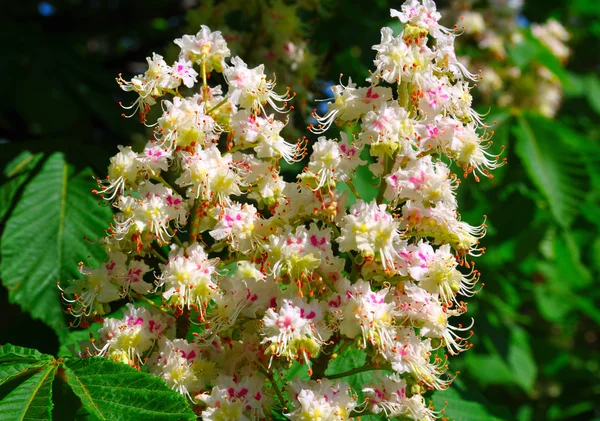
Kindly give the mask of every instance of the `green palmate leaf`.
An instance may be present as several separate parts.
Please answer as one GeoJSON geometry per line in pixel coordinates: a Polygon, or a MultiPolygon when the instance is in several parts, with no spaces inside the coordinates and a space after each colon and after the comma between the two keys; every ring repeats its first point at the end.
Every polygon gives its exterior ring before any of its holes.
{"type": "Polygon", "coordinates": [[[585,84],[585,91],[587,95],[588,100],[591,106],[595,111],[596,113],[600,114],[600,79],[596,74],[591,74],[586,77],[585,84]]]}
{"type": "Polygon", "coordinates": [[[10,208],[16,195],[25,182],[36,165],[42,157],[42,154],[33,154],[28,151],[23,151],[7,164],[0,179],[0,222],[4,219],[10,208]]]}
{"type": "Polygon", "coordinates": [[[0,364],[6,362],[36,362],[53,360],[53,357],[49,355],[40,353],[40,352],[34,349],[21,347],[10,344],[5,344],[7,345],[0,346],[0,364]]]}
{"type": "Polygon", "coordinates": [[[83,407],[91,413],[96,419],[113,421],[126,420],[165,421],[171,420],[175,421],[196,420],[195,415],[182,395],[170,389],[162,380],[155,376],[141,372],[124,364],[117,363],[101,358],[93,357],[82,360],[75,359],[66,361],[65,368],[65,375],[67,382],[81,401],[83,407]]]}
{"type": "Polygon", "coordinates": [[[472,353],[468,353],[465,358],[466,374],[473,377],[483,386],[496,385],[500,384],[505,385],[510,385],[514,384],[514,377],[512,372],[504,360],[499,355],[493,354],[487,354],[483,355],[472,353]]]}
{"type": "Polygon", "coordinates": [[[63,321],[63,314],[56,283],[78,277],[77,262],[103,259],[103,249],[88,240],[100,237],[110,221],[111,212],[108,207],[100,207],[90,191],[91,186],[90,171],[85,169],[75,175],[71,166],[66,163],[63,154],[55,153],[48,158],[40,170],[25,187],[22,195],[6,223],[0,246],[1,265],[0,274],[5,285],[10,291],[9,297],[12,302],[19,304],[35,318],[41,319],[57,330],[62,337],[65,331],[57,328],[63,321]]]}
{"type": "Polygon", "coordinates": [[[75,395],[68,384],[63,379],[59,379],[62,374],[64,374],[61,367],[52,386],[52,398],[53,402],[52,417],[53,421],[82,421],[89,418],[79,417],[78,419],[77,414],[78,412],[85,413],[91,420],[91,416],[82,408],[80,399],[75,395]]]}
{"type": "Polygon", "coordinates": [[[475,392],[471,392],[467,393],[457,381],[446,390],[433,393],[433,400],[436,410],[440,410],[445,407],[444,412],[444,419],[448,419],[458,421],[498,421],[511,419],[504,408],[498,407],[491,405],[479,394],[475,392]]]}
{"type": "Polygon", "coordinates": [[[572,234],[568,232],[564,232],[554,240],[554,251],[556,266],[558,270],[555,274],[558,283],[574,290],[580,290],[593,284],[593,279],[589,271],[581,260],[580,251],[572,234]]]}
{"type": "Polygon", "coordinates": [[[8,382],[14,380],[30,375],[41,370],[44,366],[54,361],[53,357],[49,355],[43,354],[33,349],[19,347],[9,344],[0,347],[0,386],[8,382]]]}
{"type": "Polygon", "coordinates": [[[561,140],[561,138],[553,129],[552,123],[540,116],[526,115],[519,115],[516,133],[517,139],[516,152],[530,177],[537,187],[545,196],[553,216],[562,227],[570,227],[586,194],[586,178],[581,174],[582,159],[578,152],[561,140]]]}
{"type": "Polygon", "coordinates": [[[511,328],[510,343],[507,358],[508,363],[513,373],[516,383],[524,389],[527,393],[531,393],[534,387],[537,374],[537,366],[535,362],[526,331],[516,325],[511,328]]]}
{"type": "Polygon", "coordinates": [[[48,364],[40,371],[27,379],[16,387],[0,401],[0,421],[51,420],[52,400],[52,383],[56,370],[56,366],[52,364],[48,364]]]}
{"type": "Polygon", "coordinates": [[[6,382],[14,380],[31,374],[36,371],[39,371],[43,365],[43,363],[35,364],[36,363],[18,362],[8,362],[0,365],[0,385],[5,384],[6,382]]]}

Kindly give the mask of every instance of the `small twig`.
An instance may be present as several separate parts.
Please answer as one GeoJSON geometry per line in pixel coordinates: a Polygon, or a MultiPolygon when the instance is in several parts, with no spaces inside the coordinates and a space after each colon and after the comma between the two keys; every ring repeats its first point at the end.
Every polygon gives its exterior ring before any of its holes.
{"type": "Polygon", "coordinates": [[[182,97],[182,95],[178,92],[172,89],[164,89],[165,91],[166,92],[178,97],[182,97]]]}
{"type": "Polygon", "coordinates": [[[282,393],[277,384],[272,373],[267,370],[262,364],[258,363],[258,368],[261,373],[269,380],[277,396],[281,403],[282,407],[283,410],[287,410],[287,406],[285,400],[282,393]]]}
{"type": "Polygon", "coordinates": [[[168,230],[171,235],[171,238],[173,238],[176,244],[181,248],[185,248],[183,244],[171,227],[169,225],[168,230]]]}
{"type": "Polygon", "coordinates": [[[358,191],[354,185],[352,181],[346,181],[346,185],[348,186],[351,191],[355,196],[357,200],[362,200],[358,191]]]}
{"type": "Polygon", "coordinates": [[[155,248],[150,248],[149,251],[155,257],[164,264],[166,264],[168,260],[154,249],[155,248]]]}
{"type": "Polygon", "coordinates": [[[324,273],[318,268],[316,268],[315,271],[322,279],[325,284],[335,293],[337,293],[337,291],[335,287],[331,284],[324,273]]]}
{"type": "Polygon", "coordinates": [[[206,58],[202,58],[201,68],[201,72],[203,85],[202,89],[203,93],[203,99],[205,103],[208,101],[208,96],[209,90],[207,82],[206,67],[206,58]]]}
{"type": "Polygon", "coordinates": [[[206,114],[209,114],[213,112],[226,103],[229,99],[230,98],[226,97],[214,106],[210,108],[210,109],[206,111],[206,114]]]}
{"type": "Polygon", "coordinates": [[[393,166],[394,161],[393,157],[386,156],[385,157],[384,170],[381,176],[380,183],[376,200],[377,204],[382,204],[383,202],[384,195],[387,184],[384,178],[390,173],[393,166]]]}
{"type": "Polygon", "coordinates": [[[199,214],[201,199],[197,198],[194,202],[191,212],[190,231],[190,243],[197,243],[198,239],[200,227],[199,214]]]}
{"type": "Polygon", "coordinates": [[[152,177],[154,180],[159,182],[168,188],[174,191],[176,191],[163,177],[158,174],[154,174],[152,177]]]}
{"type": "Polygon", "coordinates": [[[134,297],[150,305],[160,311],[164,313],[172,316],[172,313],[168,310],[154,302],[147,297],[141,294],[135,292],[134,297]]]}

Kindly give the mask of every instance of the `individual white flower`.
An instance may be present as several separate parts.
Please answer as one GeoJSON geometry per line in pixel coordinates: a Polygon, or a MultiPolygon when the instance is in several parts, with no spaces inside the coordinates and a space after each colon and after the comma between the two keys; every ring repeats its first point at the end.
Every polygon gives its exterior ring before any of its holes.
{"type": "Polygon", "coordinates": [[[137,100],[130,106],[121,106],[128,110],[133,109],[133,113],[127,117],[130,117],[139,112],[142,123],[146,121],[145,117],[150,107],[156,103],[156,99],[164,94],[164,89],[174,89],[180,84],[181,80],[172,77],[172,69],[165,61],[161,55],[153,53],[153,58],[147,57],[148,69],[146,72],[131,79],[131,81],[126,81],[119,75],[117,81],[123,91],[134,91],[139,95],[137,100]]]}
{"type": "Polygon", "coordinates": [[[255,229],[259,223],[259,215],[257,215],[257,210],[252,204],[246,204],[234,203],[221,209],[217,208],[215,210],[218,221],[214,229],[208,233],[216,240],[219,241],[223,240],[227,241],[232,249],[243,253],[247,253],[254,249],[256,243],[261,242],[260,237],[256,234],[255,229]]]}
{"type": "Polygon", "coordinates": [[[252,155],[247,154],[235,153],[233,157],[234,161],[238,162],[242,171],[239,171],[243,186],[244,184],[248,192],[248,198],[256,200],[260,204],[264,204],[268,207],[275,205],[278,199],[282,197],[286,184],[284,180],[279,173],[277,168],[273,166],[271,162],[259,159],[252,155]]]}
{"type": "Polygon", "coordinates": [[[301,179],[315,179],[316,183],[315,190],[319,189],[324,186],[335,187],[337,181],[350,181],[357,166],[367,163],[359,158],[362,148],[358,148],[348,142],[346,133],[341,132],[342,143],[334,139],[328,139],[324,136],[319,137],[317,141],[313,146],[313,149],[308,166],[308,171],[301,175],[301,179]]]}
{"type": "Polygon", "coordinates": [[[199,198],[208,201],[215,201],[219,203],[226,202],[231,195],[241,195],[239,184],[240,177],[236,172],[232,162],[232,156],[229,154],[223,156],[216,145],[211,145],[205,149],[198,149],[193,153],[181,153],[182,158],[181,162],[182,172],[180,177],[175,181],[177,185],[184,187],[189,186],[187,193],[188,197],[199,198]]]}
{"type": "Polygon", "coordinates": [[[349,392],[350,388],[347,384],[339,381],[333,381],[326,379],[322,379],[318,382],[312,381],[305,382],[296,380],[292,382],[291,386],[295,392],[296,410],[287,415],[291,421],[340,421],[351,420],[351,413],[357,405],[356,401],[349,392]]]}
{"type": "Polygon", "coordinates": [[[368,204],[362,201],[358,201],[350,209],[349,214],[344,217],[341,226],[341,236],[337,240],[340,245],[340,251],[349,251],[354,250],[369,259],[378,258],[384,268],[395,272],[394,262],[399,255],[397,249],[402,242],[399,230],[399,224],[391,214],[387,212],[385,204],[378,205],[374,200],[368,204]]]}
{"type": "Polygon", "coordinates": [[[182,60],[180,59],[173,64],[172,69],[172,76],[181,80],[184,85],[189,88],[193,87],[197,80],[198,73],[194,70],[191,62],[186,60],[182,60]]]}
{"type": "Polygon", "coordinates": [[[187,217],[187,213],[188,209],[187,205],[179,195],[163,185],[154,184],[149,182],[141,183],[139,191],[141,198],[122,201],[115,203],[115,207],[119,208],[128,219],[118,222],[117,231],[120,239],[132,231],[137,233],[150,232],[161,242],[165,242],[173,235],[170,231],[170,222],[173,221],[179,226],[185,224],[187,217]],[[127,206],[131,206],[130,214],[129,216],[127,206]]]}
{"type": "Polygon", "coordinates": [[[98,330],[98,346],[99,354],[115,361],[122,362],[135,366],[139,365],[143,360],[142,355],[151,348],[154,344],[169,328],[169,320],[159,312],[154,313],[145,307],[134,307],[132,303],[128,303],[122,319],[109,318],[104,320],[103,326],[98,330]]]}
{"type": "Polygon", "coordinates": [[[403,81],[411,81],[416,74],[422,71],[429,65],[434,57],[434,53],[426,45],[415,43],[407,44],[402,36],[393,37],[393,32],[391,28],[385,27],[381,29],[381,43],[373,46],[373,49],[377,51],[377,55],[374,61],[376,69],[368,79],[370,82],[375,82],[380,78],[389,83],[399,83],[403,81]]]}
{"type": "Polygon", "coordinates": [[[127,270],[123,277],[118,278],[119,284],[121,284],[126,293],[129,293],[132,289],[135,293],[145,295],[153,289],[153,285],[144,281],[142,277],[152,269],[142,261],[138,260],[133,260],[128,263],[127,270]]]}
{"type": "Polygon", "coordinates": [[[457,269],[458,263],[454,255],[450,253],[450,244],[445,244],[434,251],[430,245],[422,240],[416,245],[408,246],[405,260],[410,276],[417,281],[420,287],[433,294],[438,294],[443,302],[447,304],[454,302],[457,306],[458,303],[455,298],[455,294],[459,293],[465,296],[472,296],[474,293],[474,287],[477,280],[477,272],[472,271],[470,276],[465,276],[457,269]]]}
{"type": "Polygon", "coordinates": [[[126,257],[123,253],[117,252],[108,253],[107,259],[99,268],[93,268],[80,265],[79,270],[83,277],[75,281],[65,289],[58,285],[63,299],[68,305],[67,311],[74,316],[78,318],[95,314],[103,315],[109,311],[107,304],[113,301],[116,301],[122,297],[119,287],[119,279],[125,276],[127,270],[126,257]],[[72,299],[68,298],[64,295],[67,294],[75,297],[72,299]]]}
{"type": "Polygon", "coordinates": [[[439,202],[444,202],[452,207],[456,207],[456,199],[453,192],[456,187],[453,183],[454,180],[447,165],[440,161],[433,163],[431,156],[426,156],[420,159],[408,162],[404,168],[399,168],[385,178],[387,185],[384,196],[388,200],[396,202],[403,200],[417,200],[425,203],[432,204],[439,202]]]}
{"type": "Polygon", "coordinates": [[[221,129],[212,117],[206,114],[206,103],[202,102],[202,96],[198,94],[191,97],[183,99],[175,96],[172,101],[166,100],[162,101],[163,114],[157,121],[157,125],[154,133],[156,141],[162,146],[170,150],[177,148],[175,147],[186,148],[193,147],[197,145],[208,145],[214,142],[218,139],[221,129]]]}
{"type": "Polygon", "coordinates": [[[274,90],[275,82],[267,79],[264,73],[264,65],[261,64],[253,69],[249,69],[247,65],[241,58],[237,56],[231,59],[231,66],[227,67],[223,73],[230,88],[230,96],[232,101],[240,105],[241,108],[250,109],[256,112],[260,111],[265,113],[264,105],[268,103],[275,111],[283,112],[287,106],[287,102],[290,98],[288,94],[282,95],[277,94],[274,90]]]}
{"type": "Polygon", "coordinates": [[[110,158],[110,164],[108,168],[108,176],[105,182],[99,182],[100,189],[100,193],[105,200],[114,200],[119,194],[123,194],[126,188],[131,188],[137,184],[138,180],[138,154],[133,151],[130,147],[124,147],[120,145],[118,147],[120,152],[110,158]]]}
{"type": "Polygon", "coordinates": [[[151,141],[147,143],[143,152],[137,156],[138,166],[151,175],[158,175],[162,172],[167,172],[172,154],[170,150],[164,148],[151,141]]]}
{"type": "Polygon", "coordinates": [[[390,363],[393,370],[399,374],[409,373],[428,388],[433,389],[443,390],[451,383],[451,379],[445,379],[443,376],[447,368],[447,360],[436,356],[432,362],[431,358],[433,350],[431,346],[431,340],[422,338],[416,335],[413,329],[409,328],[405,328],[396,330],[397,342],[391,346],[383,350],[382,354],[390,363]]]}
{"type": "Polygon", "coordinates": [[[214,298],[215,306],[208,315],[213,330],[218,330],[230,327],[240,315],[251,319],[262,318],[267,309],[277,307],[277,301],[281,295],[279,288],[272,278],[268,277],[249,261],[237,262],[237,268],[221,280],[219,287],[222,294],[214,298]]]}
{"type": "Polygon", "coordinates": [[[436,38],[440,38],[447,34],[449,30],[443,27],[438,23],[442,15],[437,10],[435,2],[432,0],[407,0],[401,7],[401,11],[393,9],[390,10],[391,17],[398,17],[401,22],[425,28],[436,38]]]}
{"type": "Polygon", "coordinates": [[[377,414],[383,412],[388,418],[392,418],[404,416],[414,420],[427,421],[434,421],[438,415],[427,406],[423,397],[419,394],[415,394],[409,398],[407,394],[407,382],[396,374],[392,375],[377,376],[368,386],[362,389],[368,399],[368,406],[372,412],[377,414]]]}
{"type": "Polygon", "coordinates": [[[233,117],[231,122],[234,133],[234,139],[241,147],[253,147],[256,152],[258,158],[269,158],[278,159],[282,156],[289,163],[297,162],[303,158],[302,151],[298,144],[291,144],[285,141],[280,133],[286,124],[274,118],[274,115],[263,117],[258,116],[250,110],[244,110],[239,112],[233,117]]]}
{"type": "Polygon", "coordinates": [[[354,284],[345,288],[346,304],[341,305],[341,314],[340,333],[349,338],[354,338],[358,335],[362,335],[363,348],[369,343],[379,349],[384,350],[394,344],[395,330],[396,305],[388,295],[388,288],[373,292],[367,282],[360,280],[354,284]]]}
{"type": "Polygon", "coordinates": [[[397,102],[387,102],[374,111],[369,111],[362,120],[362,132],[358,135],[359,145],[371,145],[371,155],[375,155],[379,156],[384,155],[390,156],[397,152],[411,159],[415,159],[419,151],[419,145],[416,141],[418,137],[418,122],[414,119],[410,117],[406,109],[398,105],[397,102]]]}
{"type": "Polygon", "coordinates": [[[318,116],[314,111],[312,115],[318,123],[318,127],[309,126],[312,132],[318,134],[323,133],[328,130],[332,123],[337,120],[342,121],[353,121],[361,117],[366,113],[375,109],[385,102],[392,99],[392,93],[390,88],[384,87],[373,86],[357,88],[350,77],[345,87],[340,80],[340,85],[334,85],[330,88],[334,96],[333,101],[327,104],[328,112],[322,116],[318,116]]]}
{"type": "Polygon", "coordinates": [[[195,309],[203,317],[207,306],[213,298],[219,294],[218,286],[216,280],[216,270],[215,263],[209,259],[202,246],[197,242],[184,249],[173,245],[170,253],[168,262],[162,266],[162,274],[159,279],[159,286],[164,286],[163,296],[170,305],[181,308],[195,309]]]}
{"type": "Polygon", "coordinates": [[[225,40],[219,31],[212,32],[206,25],[202,25],[200,30],[195,36],[189,35],[185,35],[181,38],[174,40],[175,44],[181,48],[180,58],[198,63],[204,63],[206,72],[210,72],[215,69],[218,72],[222,72],[225,65],[224,59],[230,56],[230,51],[225,40]]]}
{"type": "Polygon", "coordinates": [[[170,387],[178,392],[191,398],[195,394],[200,392],[206,385],[217,377],[217,369],[214,363],[207,360],[198,346],[183,339],[178,339],[170,340],[163,337],[159,342],[159,347],[157,351],[150,359],[149,372],[162,378],[170,387]]]}
{"type": "MultiPolygon", "coordinates": [[[[284,233],[277,235],[270,235],[267,243],[263,246],[268,255],[267,260],[269,264],[272,275],[278,277],[288,275],[293,279],[299,281],[321,265],[321,250],[317,248],[309,248],[310,241],[308,230],[303,226],[299,226],[293,233],[288,225],[284,233]]],[[[331,246],[330,240],[326,240],[326,245],[331,246]]]]}
{"type": "Polygon", "coordinates": [[[444,113],[451,107],[452,103],[451,93],[450,89],[451,85],[447,77],[437,77],[432,72],[428,72],[418,76],[418,83],[421,89],[421,95],[418,101],[419,108],[423,117],[424,122],[429,122],[440,114],[444,113]]]}
{"type": "Polygon", "coordinates": [[[241,421],[252,421],[246,415],[244,410],[246,404],[245,399],[240,399],[229,393],[227,389],[215,385],[209,393],[198,394],[196,398],[203,402],[206,406],[206,407],[201,414],[203,420],[210,421],[234,420],[241,421]]]}
{"type": "Polygon", "coordinates": [[[310,367],[310,359],[317,356],[324,341],[329,338],[330,334],[322,325],[324,313],[321,302],[314,300],[309,304],[299,299],[284,299],[282,305],[276,309],[270,308],[266,310],[262,323],[263,327],[261,332],[262,342],[268,344],[267,353],[271,354],[271,362],[274,357],[290,359],[301,359],[310,367]]]}

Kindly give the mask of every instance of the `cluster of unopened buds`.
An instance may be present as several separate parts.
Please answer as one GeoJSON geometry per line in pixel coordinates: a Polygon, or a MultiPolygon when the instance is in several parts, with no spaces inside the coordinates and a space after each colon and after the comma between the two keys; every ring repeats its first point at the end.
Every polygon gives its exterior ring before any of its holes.
{"type": "Polygon", "coordinates": [[[85,323],[111,312],[110,302],[129,300],[122,318],[106,318],[93,345],[99,355],[138,367],[143,366],[196,404],[203,420],[241,420],[270,419],[275,412],[294,420],[347,420],[367,413],[427,421],[440,415],[423,398],[428,390],[447,388],[455,376],[448,373],[447,356],[469,348],[470,322],[460,323],[467,306],[461,299],[477,292],[478,273],[467,259],[482,252],[479,243],[486,225],[472,226],[460,220],[455,193],[459,178],[451,173],[452,162],[465,174],[479,178],[503,163],[489,153],[489,134],[479,135],[480,117],[471,109],[470,75],[455,57],[453,44],[456,32],[438,25],[439,15],[432,0],[410,0],[392,13],[405,27],[396,37],[390,28],[381,29],[382,41],[376,46],[375,69],[364,88],[350,82],[333,87],[335,97],[326,115],[317,116],[312,131],[323,135],[335,123],[341,129],[338,139],[321,136],[313,144],[308,164],[295,183],[280,176],[280,161],[297,162],[308,156],[306,141],[288,142],[279,134],[288,121],[268,112],[286,114],[290,93],[277,94],[275,82],[265,75],[263,65],[251,69],[238,57],[231,57],[222,35],[204,26],[198,34],[174,40],[181,48],[180,59],[171,66],[155,53],[146,72],[127,82],[119,78],[122,88],[139,95],[133,106],[146,125],[149,108],[159,102],[163,113],[154,125],[154,136],[140,153],[124,147],[111,160],[108,179],[99,182],[97,193],[118,210],[104,243],[108,258],[99,268],[81,267],[82,278],[63,289],[71,313],[85,323]],[[374,370],[373,381],[355,391],[345,381],[346,373],[325,375],[328,365],[351,348],[366,354],[366,364],[359,371],[374,370]],[[354,184],[356,167],[369,164],[377,193],[374,200],[362,200],[354,184]],[[292,364],[306,365],[310,381],[287,377],[292,364]],[[227,93],[207,81],[227,84],[227,93]],[[347,207],[347,195],[356,196],[354,205],[347,207]]]}

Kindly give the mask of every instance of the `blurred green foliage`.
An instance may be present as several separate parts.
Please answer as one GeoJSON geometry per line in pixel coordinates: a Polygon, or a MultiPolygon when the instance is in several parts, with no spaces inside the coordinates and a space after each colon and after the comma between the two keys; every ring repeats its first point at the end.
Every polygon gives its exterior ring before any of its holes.
{"type": "MultiPolygon", "coordinates": [[[[121,118],[117,101],[127,99],[112,79],[120,72],[137,73],[147,54],[162,49],[183,32],[193,33],[201,23],[223,31],[240,54],[254,65],[267,60],[267,70],[283,75],[279,83],[297,88],[298,100],[291,137],[304,135],[308,117],[304,103],[311,110],[315,99],[328,97],[323,88],[339,78],[340,71],[358,81],[366,77],[382,25],[394,25],[388,14],[389,7],[399,8],[400,3],[378,0],[369,3],[339,0],[269,1],[176,3],[147,0],[142,7],[122,2],[65,1],[12,3],[0,16],[5,65],[0,67],[4,100],[0,105],[0,243],[3,313],[0,342],[33,347],[48,353],[66,355],[68,343],[88,337],[86,332],[67,328],[55,282],[76,275],[76,263],[99,257],[94,243],[111,220],[107,208],[97,207],[89,191],[94,185],[90,173],[102,175],[118,144],[134,144],[146,138],[137,122],[121,118]],[[292,73],[289,62],[276,60],[288,42],[306,43],[306,60],[292,73]],[[30,318],[42,319],[46,326],[30,318]]],[[[472,350],[451,360],[452,368],[462,371],[451,390],[431,396],[439,410],[448,402],[446,415],[455,420],[600,420],[600,235],[600,54],[600,3],[596,0],[526,2],[521,15],[529,22],[542,22],[552,16],[570,30],[572,54],[566,67],[551,56],[542,44],[528,35],[508,56],[519,68],[542,64],[556,75],[564,91],[563,104],[553,120],[531,110],[480,103],[494,132],[495,148],[505,144],[509,164],[496,172],[495,177],[476,183],[471,179],[465,181],[459,198],[464,219],[474,223],[488,216],[487,253],[475,262],[486,286],[470,303],[470,313],[476,322],[472,350]]],[[[339,373],[360,365],[360,354],[339,358],[339,373]]],[[[373,180],[362,179],[355,184],[367,197],[373,180]]],[[[358,385],[363,380],[360,373],[350,380],[358,385]]]]}

